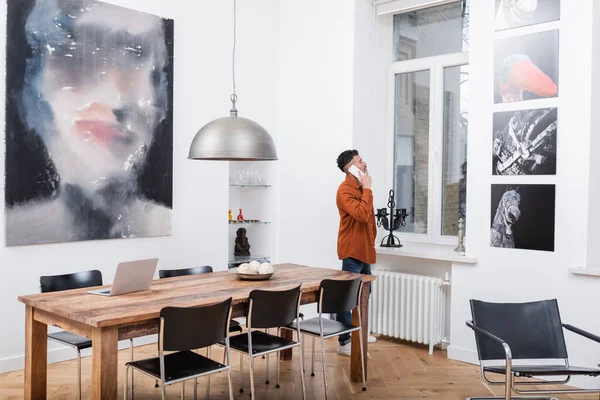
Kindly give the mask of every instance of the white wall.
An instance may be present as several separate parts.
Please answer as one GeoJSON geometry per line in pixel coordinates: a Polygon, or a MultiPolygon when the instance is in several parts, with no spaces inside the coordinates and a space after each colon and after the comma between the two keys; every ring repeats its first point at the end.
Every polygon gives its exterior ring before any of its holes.
{"type": "MultiPolygon", "coordinates": [[[[159,268],[172,268],[209,264],[216,269],[226,269],[229,246],[227,218],[228,200],[228,162],[204,162],[187,160],[189,145],[196,132],[202,125],[215,118],[228,115],[231,89],[232,1],[175,2],[163,0],[116,0],[112,3],[175,19],[174,124],[174,160],[172,236],[168,237],[84,242],[15,247],[0,246],[0,258],[4,271],[4,278],[0,280],[0,302],[3,312],[3,339],[0,343],[0,372],[22,368],[24,349],[24,305],[17,301],[17,295],[39,292],[39,275],[64,273],[85,269],[100,269],[106,282],[111,282],[118,261],[159,256],[159,268]]],[[[278,10],[276,0],[254,0],[250,2],[238,2],[237,90],[239,97],[238,109],[241,115],[258,121],[275,136],[276,126],[276,64],[277,40],[278,10]]],[[[73,350],[55,351],[59,347],[50,343],[49,361],[73,357],[73,350]]],[[[5,34],[0,37],[0,58],[5,59],[5,34]]],[[[6,16],[2,15],[0,30],[5,32],[6,16]]],[[[4,243],[4,229],[0,229],[0,243],[4,243]]],[[[0,125],[4,126],[4,110],[0,115],[0,125]]],[[[0,174],[4,176],[4,161],[1,161],[0,174]]],[[[0,196],[0,207],[4,206],[4,196],[0,196]]],[[[6,0],[2,8],[6,14],[6,0]]]]}
{"type": "MultiPolygon", "coordinates": [[[[438,275],[445,268],[451,268],[451,323],[449,357],[466,361],[477,360],[473,333],[464,324],[470,317],[469,299],[503,302],[517,302],[558,298],[563,321],[600,334],[600,322],[589,306],[600,302],[597,278],[569,275],[569,267],[598,266],[600,253],[596,239],[600,233],[597,207],[600,187],[597,182],[599,162],[595,156],[600,149],[597,134],[600,121],[596,109],[600,98],[596,93],[600,83],[593,72],[599,61],[600,6],[596,0],[562,1],[561,20],[550,25],[560,29],[560,57],[559,74],[557,175],[553,177],[493,177],[490,172],[493,112],[493,41],[498,35],[493,30],[494,2],[471,1],[470,83],[469,92],[468,192],[467,203],[468,221],[466,242],[467,254],[478,258],[478,265],[472,266],[426,263],[405,258],[378,257],[378,265],[395,265],[403,269],[438,275]],[[503,182],[518,183],[556,183],[555,252],[490,248],[490,185],[503,182]],[[593,2],[596,26],[592,34],[593,2]],[[588,217],[590,235],[588,240],[588,217]]],[[[567,344],[572,365],[596,366],[600,357],[600,346],[566,332],[567,344]]],[[[576,386],[599,387],[597,379],[578,378],[571,381],[576,386]]],[[[389,150],[379,147],[382,153],[389,150]]],[[[521,31],[541,28],[533,27],[521,31]]],[[[378,194],[385,195],[385,189],[378,194]]]]}
{"type": "MultiPolygon", "coordinates": [[[[587,267],[600,268],[600,246],[594,245],[600,242],[600,207],[597,206],[600,204],[600,157],[595,156],[600,146],[600,113],[596,112],[592,112],[591,122],[590,155],[589,186],[590,190],[589,205],[588,230],[587,267]]],[[[593,7],[592,58],[592,71],[600,71],[600,2],[595,1],[593,7]]],[[[600,110],[600,74],[594,73],[591,80],[591,108],[593,111],[600,110]]]]}
{"type": "MultiPolygon", "coordinates": [[[[450,356],[464,354],[461,350],[468,349],[473,357],[474,342],[473,333],[463,324],[470,316],[468,300],[472,298],[493,301],[516,302],[552,298],[558,299],[563,321],[593,332],[600,332],[600,322],[590,311],[589,304],[596,304],[600,299],[597,280],[569,275],[569,267],[586,266],[589,168],[589,154],[586,150],[590,142],[591,95],[592,61],[592,0],[575,2],[562,1],[560,28],[557,173],[556,177],[515,177],[511,182],[556,183],[555,253],[491,248],[489,244],[490,196],[490,183],[509,181],[504,177],[492,177],[489,171],[491,146],[493,75],[493,4],[486,2],[471,2],[471,33],[469,113],[468,186],[467,210],[468,214],[467,241],[468,253],[479,258],[479,264],[475,267],[454,268],[452,275],[452,319],[450,356]]],[[[566,333],[572,365],[596,366],[600,355],[599,347],[566,333]]],[[[573,383],[598,386],[597,381],[586,381],[582,379],[573,383]]]]}
{"type": "MultiPolygon", "coordinates": [[[[385,106],[385,97],[375,90],[385,83],[385,76],[372,73],[383,66],[383,60],[378,60],[377,35],[375,9],[371,0],[356,0],[355,4],[354,65],[353,147],[358,150],[368,165],[369,171],[373,178],[372,184],[374,189],[380,183],[377,178],[383,175],[376,160],[383,144],[383,136],[377,134],[378,123],[385,121],[376,119],[376,108],[385,106]]],[[[376,204],[379,199],[373,199],[376,204]]]]}
{"type": "Polygon", "coordinates": [[[336,168],[336,157],[344,150],[351,148],[353,127],[353,76],[354,4],[346,0],[308,1],[281,0],[280,6],[278,112],[278,150],[280,158],[278,162],[278,261],[332,268],[341,268],[337,256],[337,234],[339,219],[335,201],[336,190],[345,176],[336,168]]]}

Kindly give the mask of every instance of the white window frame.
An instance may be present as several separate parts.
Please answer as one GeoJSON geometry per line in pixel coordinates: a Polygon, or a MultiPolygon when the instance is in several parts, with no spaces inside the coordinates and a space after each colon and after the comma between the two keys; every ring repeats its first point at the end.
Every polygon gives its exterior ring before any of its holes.
{"type": "MultiPolygon", "coordinates": [[[[385,136],[386,148],[394,151],[388,151],[384,176],[386,187],[394,188],[395,114],[395,78],[397,74],[425,71],[430,71],[430,92],[428,184],[427,233],[423,234],[403,232],[395,232],[401,241],[447,245],[458,245],[458,236],[447,236],[441,234],[442,222],[443,188],[442,189],[443,175],[444,103],[443,99],[444,91],[444,68],[469,65],[469,52],[463,52],[396,62],[392,62],[393,36],[393,15],[404,12],[449,3],[448,0],[434,2],[430,1],[422,1],[422,7],[415,7],[412,0],[410,7],[380,16],[381,27],[380,31],[385,39],[383,49],[387,50],[385,57],[387,67],[386,76],[385,136]]],[[[402,204],[396,203],[396,207],[401,208],[402,204]]]]}

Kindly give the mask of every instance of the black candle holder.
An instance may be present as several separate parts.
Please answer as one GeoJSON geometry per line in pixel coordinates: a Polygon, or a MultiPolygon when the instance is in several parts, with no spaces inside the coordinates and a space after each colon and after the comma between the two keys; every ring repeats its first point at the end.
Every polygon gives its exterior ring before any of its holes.
{"type": "Polygon", "coordinates": [[[394,199],[394,190],[390,190],[388,202],[389,211],[385,208],[377,209],[377,226],[379,227],[383,226],[385,230],[389,230],[389,235],[385,236],[382,240],[380,247],[401,247],[403,246],[398,238],[393,235],[393,231],[397,230],[402,227],[406,226],[406,218],[408,215],[405,209],[397,209],[394,211],[396,205],[394,199]]]}

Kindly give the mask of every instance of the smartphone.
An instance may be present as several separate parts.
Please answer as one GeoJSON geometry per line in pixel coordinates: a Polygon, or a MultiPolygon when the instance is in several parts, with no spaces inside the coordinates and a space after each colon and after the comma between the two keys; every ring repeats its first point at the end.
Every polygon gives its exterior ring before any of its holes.
{"type": "Polygon", "coordinates": [[[355,176],[359,181],[361,181],[361,177],[359,173],[359,169],[354,165],[352,165],[348,170],[351,174],[355,176]]]}

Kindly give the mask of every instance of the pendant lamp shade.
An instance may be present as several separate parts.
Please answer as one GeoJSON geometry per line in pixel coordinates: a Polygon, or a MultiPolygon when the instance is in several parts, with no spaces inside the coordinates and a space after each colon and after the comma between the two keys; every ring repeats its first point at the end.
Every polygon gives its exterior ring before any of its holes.
{"type": "Polygon", "coordinates": [[[269,133],[259,124],[249,119],[237,116],[233,111],[230,116],[217,119],[210,122],[200,129],[195,136],[191,144],[188,158],[198,160],[258,161],[269,161],[278,159],[275,145],[269,133]]]}
{"type": "Polygon", "coordinates": [[[197,132],[190,146],[188,159],[196,160],[254,161],[264,161],[277,160],[277,154],[275,145],[270,135],[261,125],[247,118],[238,117],[236,106],[237,96],[235,92],[235,60],[236,38],[236,0],[233,0],[233,14],[234,18],[233,31],[233,60],[232,64],[233,74],[233,93],[231,97],[232,106],[229,117],[219,118],[208,123],[197,132]]]}

